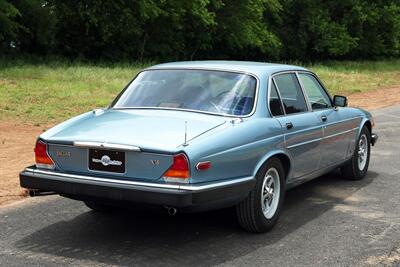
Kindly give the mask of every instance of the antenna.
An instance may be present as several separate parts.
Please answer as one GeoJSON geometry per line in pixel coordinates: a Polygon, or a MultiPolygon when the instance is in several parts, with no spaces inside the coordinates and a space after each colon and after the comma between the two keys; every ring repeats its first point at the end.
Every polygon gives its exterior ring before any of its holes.
{"type": "Polygon", "coordinates": [[[184,138],[184,142],[183,146],[187,146],[188,145],[187,142],[187,121],[185,121],[185,131],[184,138]]]}

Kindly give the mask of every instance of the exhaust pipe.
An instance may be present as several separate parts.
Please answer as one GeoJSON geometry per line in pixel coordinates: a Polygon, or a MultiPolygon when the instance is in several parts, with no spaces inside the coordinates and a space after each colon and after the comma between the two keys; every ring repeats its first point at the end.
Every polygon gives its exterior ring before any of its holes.
{"type": "Polygon", "coordinates": [[[49,195],[53,195],[57,193],[49,191],[43,191],[36,189],[29,189],[28,192],[30,197],[43,196],[49,195]]]}
{"type": "Polygon", "coordinates": [[[166,209],[168,214],[171,216],[175,216],[177,212],[177,209],[174,207],[165,206],[166,209]]]}

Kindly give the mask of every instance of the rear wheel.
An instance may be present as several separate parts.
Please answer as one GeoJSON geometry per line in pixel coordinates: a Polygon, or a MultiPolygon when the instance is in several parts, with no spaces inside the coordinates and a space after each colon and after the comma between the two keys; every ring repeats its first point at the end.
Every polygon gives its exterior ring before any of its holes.
{"type": "Polygon", "coordinates": [[[363,178],[366,174],[368,170],[370,157],[370,151],[371,135],[367,127],[364,126],[357,141],[354,153],[350,161],[346,165],[341,168],[343,177],[350,180],[359,180],[363,178]]]}
{"type": "Polygon", "coordinates": [[[112,207],[108,205],[95,201],[89,200],[91,201],[84,201],[85,205],[89,208],[95,211],[100,212],[104,212],[111,211],[112,209],[112,207]]]}
{"type": "Polygon", "coordinates": [[[256,185],[246,198],[240,203],[236,207],[238,221],[242,228],[251,232],[261,233],[270,230],[276,222],[279,216],[282,206],[285,193],[285,173],[282,164],[278,158],[272,158],[266,162],[256,175],[256,185]]]}

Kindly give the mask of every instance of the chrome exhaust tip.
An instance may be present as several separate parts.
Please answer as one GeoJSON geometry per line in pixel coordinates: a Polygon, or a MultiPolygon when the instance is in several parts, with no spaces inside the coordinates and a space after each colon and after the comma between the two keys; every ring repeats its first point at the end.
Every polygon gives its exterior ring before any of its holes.
{"type": "Polygon", "coordinates": [[[166,209],[168,214],[171,216],[175,216],[177,213],[177,209],[174,207],[165,206],[166,209]]]}
{"type": "Polygon", "coordinates": [[[55,192],[47,191],[43,191],[36,189],[30,189],[29,188],[28,193],[30,197],[43,196],[56,194],[55,192]]]}

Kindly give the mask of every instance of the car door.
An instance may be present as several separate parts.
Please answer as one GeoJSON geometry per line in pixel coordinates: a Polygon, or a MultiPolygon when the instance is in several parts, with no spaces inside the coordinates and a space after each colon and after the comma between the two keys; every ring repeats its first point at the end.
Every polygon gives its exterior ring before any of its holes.
{"type": "Polygon", "coordinates": [[[305,72],[299,72],[298,77],[310,104],[312,110],[319,120],[319,124],[321,125],[323,132],[323,139],[321,143],[321,159],[319,168],[324,168],[339,163],[345,159],[347,154],[350,142],[355,135],[349,131],[355,126],[345,115],[342,110],[334,108],[330,97],[316,76],[311,73],[305,72]]]}
{"type": "Polygon", "coordinates": [[[290,73],[275,74],[272,79],[270,92],[270,109],[277,109],[279,106],[276,101],[276,97],[271,97],[275,94],[279,97],[281,105],[281,111],[271,112],[274,117],[279,121],[283,128],[284,132],[285,145],[291,157],[292,162],[291,167],[291,175],[290,179],[298,179],[318,169],[320,155],[320,151],[319,147],[322,137],[322,130],[319,121],[315,115],[310,111],[303,92],[295,73],[290,73]]]}

